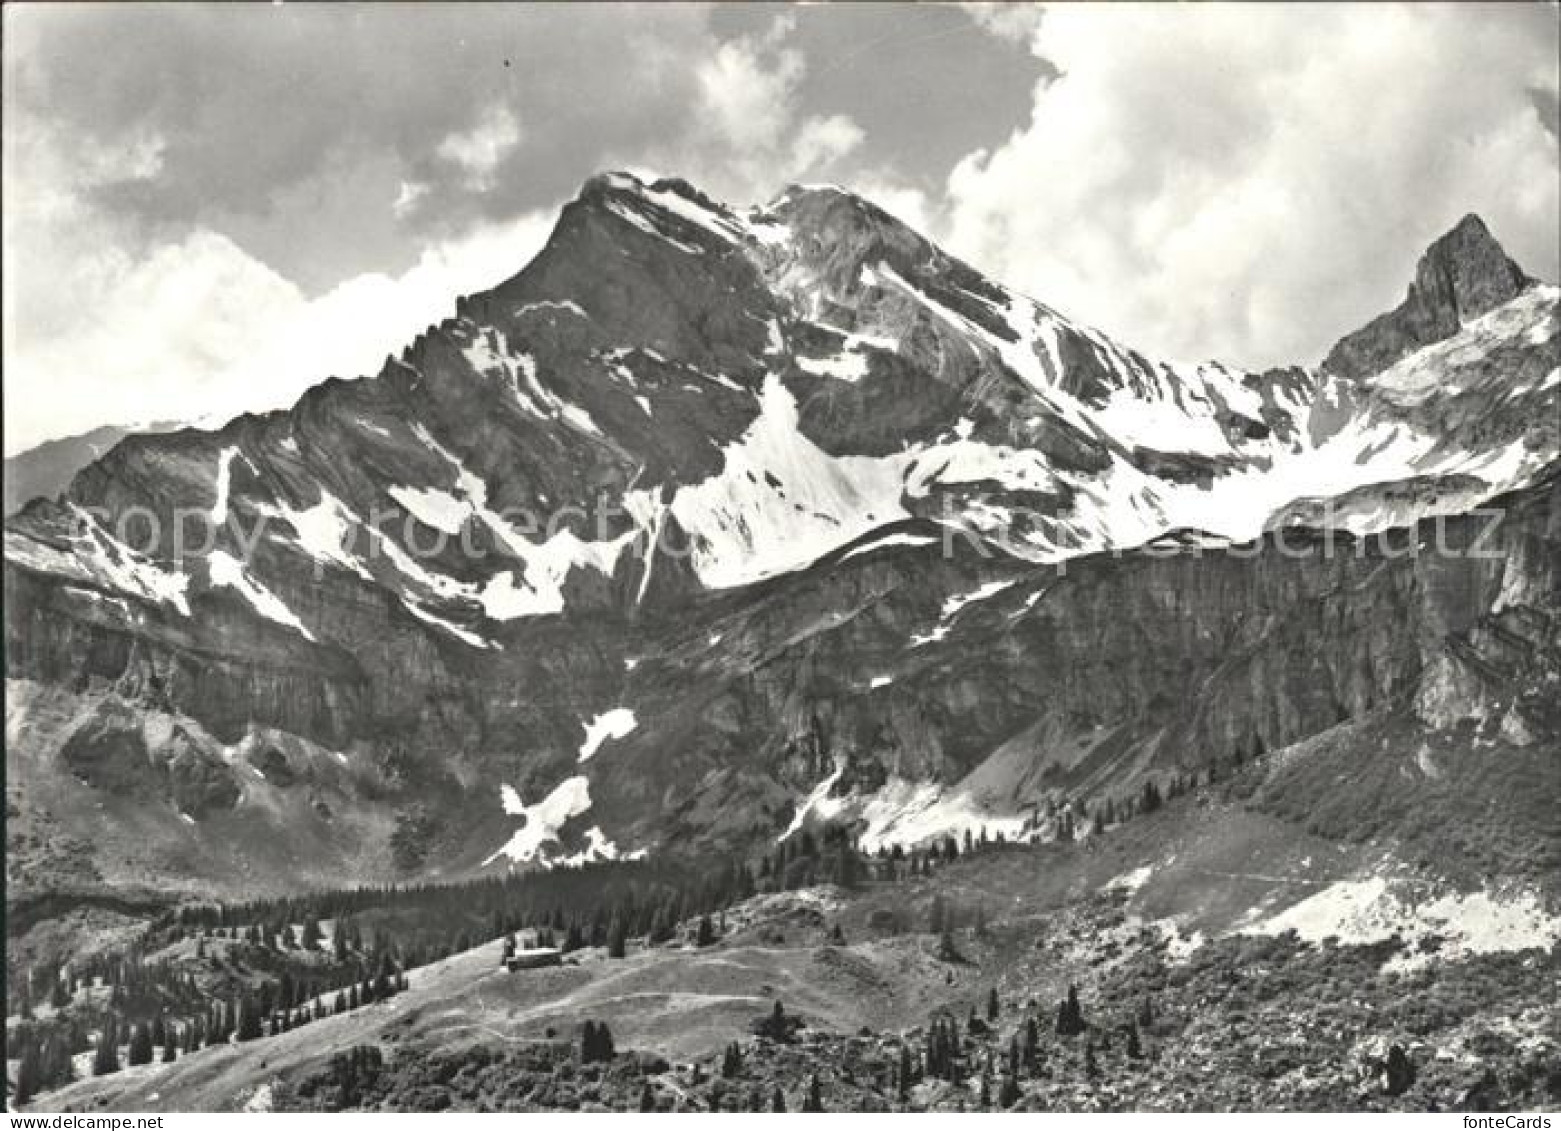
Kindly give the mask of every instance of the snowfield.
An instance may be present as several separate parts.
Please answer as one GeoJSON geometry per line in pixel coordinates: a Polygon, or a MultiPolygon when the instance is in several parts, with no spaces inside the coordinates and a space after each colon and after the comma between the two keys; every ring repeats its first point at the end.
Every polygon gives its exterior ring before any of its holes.
{"type": "Polygon", "coordinates": [[[1282,911],[1240,928],[1243,933],[1276,934],[1293,929],[1303,940],[1317,942],[1332,936],[1344,944],[1366,944],[1398,936],[1409,944],[1407,952],[1393,959],[1396,968],[1410,969],[1428,963],[1432,959],[1550,947],[1561,941],[1561,917],[1548,913],[1533,893],[1524,891],[1427,894],[1416,885],[1375,878],[1338,881],[1282,911]],[[1421,943],[1433,939],[1441,940],[1437,949],[1419,949],[1421,943]]]}

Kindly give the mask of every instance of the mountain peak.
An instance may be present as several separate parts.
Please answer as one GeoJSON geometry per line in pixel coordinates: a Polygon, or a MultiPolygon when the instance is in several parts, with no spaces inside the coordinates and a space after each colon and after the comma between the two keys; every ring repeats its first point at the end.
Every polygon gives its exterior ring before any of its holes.
{"type": "Polygon", "coordinates": [[[1430,245],[1418,264],[1414,287],[1429,301],[1441,304],[1458,324],[1469,321],[1508,301],[1532,282],[1506,253],[1478,214],[1469,213],[1445,234],[1430,245]]]}
{"type": "Polygon", "coordinates": [[[1338,342],[1323,361],[1323,368],[1340,376],[1359,378],[1382,370],[1407,354],[1457,333],[1463,325],[1510,301],[1534,282],[1509,256],[1478,214],[1468,213],[1427,248],[1418,261],[1413,282],[1400,305],[1338,342]]]}

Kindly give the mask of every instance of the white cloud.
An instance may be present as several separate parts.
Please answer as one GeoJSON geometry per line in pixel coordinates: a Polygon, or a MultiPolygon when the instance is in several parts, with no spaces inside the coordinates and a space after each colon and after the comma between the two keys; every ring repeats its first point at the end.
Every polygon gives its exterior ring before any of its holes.
{"type": "Polygon", "coordinates": [[[553,222],[550,209],[479,228],[425,250],[414,267],[397,276],[362,274],[313,299],[222,235],[201,229],[140,259],[112,250],[94,265],[91,291],[74,296],[81,314],[64,333],[8,343],[5,451],[10,454],[49,438],[108,424],[166,419],[218,422],[240,413],[289,406],[304,390],[331,375],[350,377],[370,373],[426,326],[452,314],[455,296],[493,286],[527,262],[541,246],[553,222]]]}
{"type": "Polygon", "coordinates": [[[1310,5],[1063,5],[1048,9],[1034,32],[1033,49],[1063,72],[1055,81],[1038,85],[1031,123],[994,152],[970,154],[949,177],[948,232],[955,251],[1034,295],[1146,348],[1186,357],[1218,356],[1248,365],[1315,360],[1333,340],[1400,298],[1419,251],[1467,211],[1478,211],[1529,272],[1553,275],[1556,269],[1557,149],[1533,104],[1532,89],[1556,91],[1556,34],[1519,17],[1458,6],[1310,5]]]}
{"type": "Polygon", "coordinates": [[[520,123],[508,106],[497,104],[487,108],[469,131],[447,135],[435,149],[438,156],[460,167],[466,174],[468,186],[476,191],[492,187],[495,173],[501,163],[521,141],[520,123]]]}
{"type": "Polygon", "coordinates": [[[651,151],[646,163],[695,177],[701,187],[726,200],[743,203],[768,199],[788,182],[827,176],[865,140],[861,127],[845,114],[806,115],[800,110],[807,69],[805,55],[785,42],[795,22],[791,13],[783,13],[761,33],[724,42],[697,65],[694,75],[696,91],[686,133],[677,143],[651,151]]]}
{"type": "Polygon", "coordinates": [[[1027,43],[1032,41],[1043,19],[1044,11],[1042,5],[1030,3],[1014,3],[1009,0],[995,0],[995,2],[972,2],[959,5],[976,22],[998,38],[1017,43],[1027,43]]]}
{"type": "Polygon", "coordinates": [[[410,182],[402,180],[399,184],[396,196],[391,206],[393,213],[398,217],[403,217],[410,213],[427,194],[429,190],[427,185],[419,182],[410,182]]]}

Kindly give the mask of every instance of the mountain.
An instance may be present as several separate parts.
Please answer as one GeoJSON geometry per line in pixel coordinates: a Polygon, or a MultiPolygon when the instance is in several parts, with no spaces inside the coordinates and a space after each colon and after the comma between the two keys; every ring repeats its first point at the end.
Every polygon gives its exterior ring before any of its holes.
{"type": "Polygon", "coordinates": [[[1510,795],[1525,770],[1543,781],[1558,738],[1557,289],[1525,277],[1472,217],[1431,246],[1403,305],[1341,341],[1321,365],[1256,372],[1154,359],[985,278],[869,202],[835,187],[795,187],[761,208],[723,206],[684,182],[608,174],[587,182],[533,262],[420,335],[372,378],[325,381],[287,411],[239,418],[217,431],[129,437],[77,474],[60,500],[35,500],[6,524],[7,747],[13,891],[93,891],[132,884],[220,894],[475,872],[574,860],[754,851],[818,818],[853,821],[870,848],[987,826],[1024,839],[1054,836],[1058,801],[1102,801],[1158,781],[1307,745],[1317,756],[1263,804],[1287,815],[1311,803],[1340,837],[1385,819],[1408,846],[1434,844],[1431,817],[1476,802],[1512,807],[1511,828],[1469,859],[1535,877],[1561,860],[1545,820],[1510,795]]]}
{"type": "Polygon", "coordinates": [[[1471,213],[1429,247],[1417,265],[1415,278],[1402,304],[1338,342],[1321,364],[1324,371],[1358,379],[1376,373],[1414,351],[1457,334],[1464,325],[1509,302],[1535,283],[1510,259],[1480,218],[1471,213]]]}
{"type": "Polygon", "coordinates": [[[127,435],[144,432],[154,433],[174,430],[176,424],[164,422],[135,426],[106,425],[80,434],[49,441],[4,460],[4,513],[8,517],[16,513],[27,501],[42,497],[52,498],[63,492],[77,472],[103,455],[127,435]]]}

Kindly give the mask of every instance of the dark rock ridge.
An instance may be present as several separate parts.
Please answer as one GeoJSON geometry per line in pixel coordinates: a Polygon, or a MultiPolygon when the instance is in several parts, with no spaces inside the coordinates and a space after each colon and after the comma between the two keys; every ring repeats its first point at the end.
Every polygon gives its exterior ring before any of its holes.
{"type": "MultiPolygon", "coordinates": [[[[120,857],[98,848],[104,877],[152,874],[244,889],[389,877],[399,863],[448,875],[484,867],[524,821],[501,807],[502,785],[527,806],[558,796],[556,839],[520,857],[762,845],[807,813],[859,819],[874,837],[907,839],[986,818],[1041,833],[1048,801],[1119,794],[1149,776],[1277,749],[1356,719],[1445,732],[1493,718],[1493,743],[1553,743],[1557,721],[1543,703],[1555,663],[1555,489],[1541,469],[1556,458],[1555,291],[1525,281],[1474,220],[1428,251],[1406,307],[1347,350],[1349,377],[1294,368],[1258,374],[1156,361],[995,284],[862,199],[836,189],[793,189],[763,209],[732,210],[683,183],[609,174],[588,183],[531,265],[426,331],[371,379],[324,382],[287,411],[239,418],[217,431],[129,437],[79,474],[61,499],[35,501],[6,526],[8,770],[21,819],[73,835],[135,828],[120,857]],[[1506,561],[1404,554],[1327,528],[1337,500],[1349,530],[1404,540],[1436,533],[1416,521],[1513,493],[1497,539],[1506,561]],[[1400,344],[1430,342],[1425,372],[1379,374],[1400,344]],[[216,540],[181,551],[181,510],[213,516],[216,540]],[[1349,554],[1289,553],[1282,540],[1337,538],[1349,554]],[[590,728],[616,710],[620,729],[588,750],[590,728]],[[1263,533],[1277,514],[1313,530],[1263,533]]],[[[1480,520],[1451,520],[1466,541],[1480,520]]]]}
{"type": "Polygon", "coordinates": [[[1535,282],[1508,256],[1478,215],[1470,214],[1428,248],[1417,265],[1415,277],[1402,304],[1337,343],[1321,364],[1324,370],[1355,380],[1379,371],[1417,349],[1452,336],[1467,323],[1504,304],[1535,282]]]}

